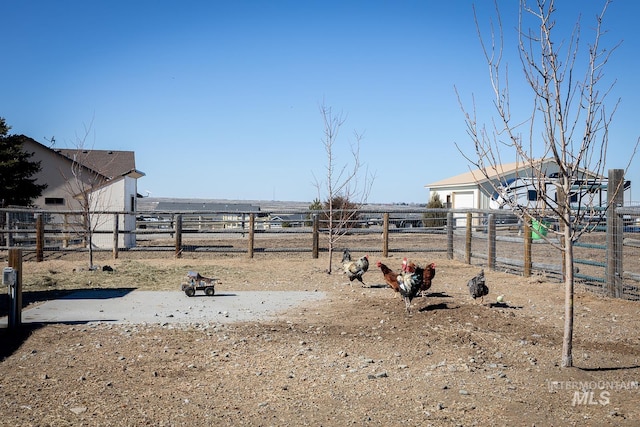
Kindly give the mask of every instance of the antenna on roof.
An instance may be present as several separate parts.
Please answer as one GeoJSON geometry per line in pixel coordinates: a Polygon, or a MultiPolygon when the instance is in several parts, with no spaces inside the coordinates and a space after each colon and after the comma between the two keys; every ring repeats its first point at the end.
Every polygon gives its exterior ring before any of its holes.
{"type": "Polygon", "coordinates": [[[49,142],[49,148],[53,148],[55,145],[55,136],[53,136],[49,139],[48,140],[45,136],[44,139],[49,142]]]}

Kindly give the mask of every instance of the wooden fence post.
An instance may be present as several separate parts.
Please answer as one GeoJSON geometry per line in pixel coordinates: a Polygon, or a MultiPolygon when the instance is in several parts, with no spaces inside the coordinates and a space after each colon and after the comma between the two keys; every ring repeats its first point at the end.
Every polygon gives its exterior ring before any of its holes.
{"type": "Polygon", "coordinates": [[[532,273],[532,246],[531,223],[531,219],[523,219],[524,231],[524,252],[523,277],[530,277],[532,273]]]}
{"type": "Polygon", "coordinates": [[[10,303],[13,305],[10,308],[10,314],[8,320],[8,325],[9,329],[14,329],[20,327],[22,323],[22,249],[9,249],[8,266],[15,270],[16,280],[13,290],[9,289],[12,297],[10,303]]]}
{"type": "Polygon", "coordinates": [[[68,248],[69,246],[69,225],[68,214],[65,213],[63,216],[63,248],[68,248]]]}
{"type": "Polygon", "coordinates": [[[447,214],[447,257],[450,261],[454,259],[454,233],[455,223],[454,219],[453,212],[449,211],[447,214]]]}
{"type": "Polygon", "coordinates": [[[606,294],[610,297],[621,298],[623,295],[623,283],[622,279],[623,269],[623,241],[624,223],[623,219],[617,212],[617,208],[623,206],[624,200],[624,170],[620,169],[612,169],[608,171],[607,195],[608,199],[607,204],[609,206],[606,218],[607,222],[606,243],[606,294]]]}
{"type": "Polygon", "coordinates": [[[386,258],[387,256],[388,258],[389,244],[389,213],[384,213],[383,216],[383,241],[382,256],[386,258]]]}
{"type": "Polygon", "coordinates": [[[118,255],[119,237],[119,216],[116,212],[116,214],[114,214],[113,227],[113,259],[117,259],[119,254],[118,255]]]}
{"type": "Polygon", "coordinates": [[[178,214],[175,218],[175,257],[180,259],[182,252],[182,215],[178,214]]]}
{"type": "Polygon", "coordinates": [[[465,261],[467,264],[471,264],[471,257],[472,235],[472,213],[467,211],[466,218],[466,228],[465,251],[465,261]]]}
{"type": "Polygon", "coordinates": [[[36,262],[43,262],[44,240],[44,228],[43,215],[40,213],[36,213],[36,262]]]}
{"type": "Polygon", "coordinates": [[[488,239],[487,256],[488,268],[495,271],[496,265],[496,231],[495,214],[492,213],[488,215],[487,221],[487,235],[488,239]]]}
{"type": "Polygon", "coordinates": [[[10,217],[10,212],[6,212],[6,223],[7,235],[6,242],[7,248],[9,248],[14,245],[13,244],[13,237],[11,231],[10,233],[11,225],[10,221],[11,215],[10,217]]]}
{"type": "Polygon", "coordinates": [[[249,258],[253,258],[254,256],[254,238],[255,218],[255,214],[250,212],[249,217],[249,223],[248,250],[248,254],[249,258]]]}
{"type": "Polygon", "coordinates": [[[312,227],[313,225],[312,240],[312,257],[317,260],[319,256],[319,217],[317,213],[312,215],[313,220],[312,227]]]}

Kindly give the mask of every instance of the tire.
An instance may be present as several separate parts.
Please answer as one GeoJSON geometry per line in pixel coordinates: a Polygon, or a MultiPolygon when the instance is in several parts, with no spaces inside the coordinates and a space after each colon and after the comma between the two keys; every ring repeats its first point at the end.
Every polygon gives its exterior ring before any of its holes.
{"type": "Polygon", "coordinates": [[[213,296],[215,294],[215,290],[214,287],[209,287],[205,288],[205,294],[208,296],[213,296]]]}
{"type": "Polygon", "coordinates": [[[195,289],[191,287],[185,289],[185,294],[189,297],[193,297],[195,294],[195,289]]]}

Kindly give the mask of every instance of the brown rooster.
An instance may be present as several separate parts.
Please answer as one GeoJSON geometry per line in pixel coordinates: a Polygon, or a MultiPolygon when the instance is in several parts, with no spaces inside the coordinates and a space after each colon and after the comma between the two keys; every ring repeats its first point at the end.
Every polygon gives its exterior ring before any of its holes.
{"type": "Polygon", "coordinates": [[[375,264],[381,270],[384,277],[385,283],[389,285],[396,293],[399,292],[400,288],[398,281],[398,274],[392,270],[384,264],[379,261],[375,264]]]}
{"type": "Polygon", "coordinates": [[[435,276],[436,272],[436,263],[429,263],[425,268],[423,274],[423,281],[422,285],[420,289],[421,296],[425,296],[426,291],[430,288],[432,284],[432,280],[435,276]]]}

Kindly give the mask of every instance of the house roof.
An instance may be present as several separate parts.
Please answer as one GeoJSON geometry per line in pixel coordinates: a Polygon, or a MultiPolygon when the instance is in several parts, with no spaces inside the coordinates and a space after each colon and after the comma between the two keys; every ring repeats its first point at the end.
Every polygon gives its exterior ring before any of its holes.
{"type": "Polygon", "coordinates": [[[119,177],[131,174],[137,179],[145,174],[135,169],[135,153],[131,151],[99,150],[65,149],[54,149],[54,151],[71,160],[75,161],[92,170],[104,176],[110,180],[119,177]]]}
{"type": "MultiPolygon", "coordinates": [[[[476,169],[426,185],[427,188],[448,186],[467,185],[486,180],[486,177],[480,169],[476,169]]],[[[496,177],[500,175],[508,174],[514,172],[519,169],[524,167],[523,162],[514,162],[505,164],[497,165],[495,169],[488,169],[488,177],[496,177]]]]}
{"type": "MultiPolygon", "coordinates": [[[[488,181],[484,173],[479,169],[475,169],[467,172],[426,185],[425,188],[451,187],[469,185],[488,181]]],[[[488,178],[491,179],[512,174],[520,170],[521,171],[529,170],[532,166],[526,162],[515,162],[497,165],[486,169],[488,178]]],[[[548,158],[533,162],[536,164],[544,163],[545,164],[555,164],[555,160],[548,158]]],[[[587,171],[581,171],[586,175],[596,177],[597,174],[587,171]]]]}

